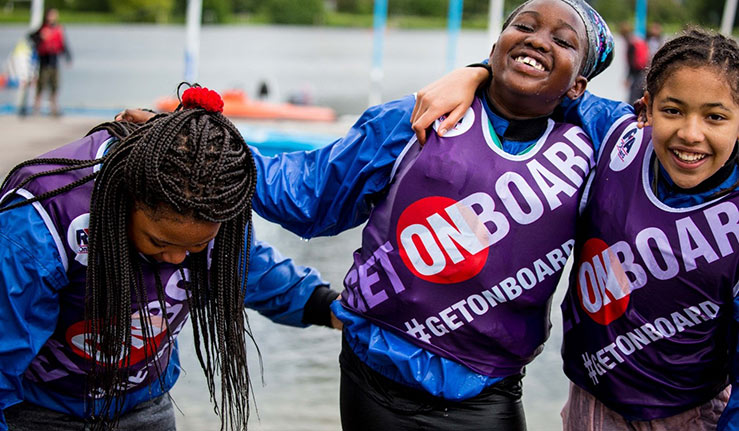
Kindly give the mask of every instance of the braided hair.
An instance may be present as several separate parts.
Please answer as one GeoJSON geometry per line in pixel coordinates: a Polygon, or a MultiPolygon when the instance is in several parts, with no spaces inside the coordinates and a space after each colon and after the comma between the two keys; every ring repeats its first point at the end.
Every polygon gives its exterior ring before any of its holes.
{"type": "Polygon", "coordinates": [[[714,67],[726,77],[726,81],[732,90],[734,100],[739,102],[739,46],[736,41],[721,34],[694,27],[690,27],[679,35],[664,44],[655,54],[648,72],[646,82],[646,90],[654,97],[662,88],[667,79],[675,69],[685,66],[694,67],[714,67]]]}
{"type": "MultiPolygon", "coordinates": [[[[90,207],[89,263],[87,269],[85,304],[86,332],[91,339],[84,341],[100,352],[92,355],[87,392],[103,401],[94,404],[90,413],[95,430],[116,428],[125,400],[130,367],[132,308],[134,299],[140,314],[147,316],[149,311],[140,259],[127,234],[132,210],[144,208],[155,214],[166,211],[191,220],[221,223],[212,248],[188,256],[189,281],[185,276],[184,268],[180,271],[187,290],[197,356],[206,376],[210,396],[221,419],[221,429],[245,429],[248,420],[250,383],[246,355],[246,339],[251,336],[243,304],[248,270],[249,248],[243,245],[251,240],[251,201],[256,187],[256,168],[250,152],[235,126],[219,112],[196,107],[157,116],[140,126],[129,123],[106,123],[98,126],[89,133],[104,130],[121,140],[104,156],[98,160],[36,159],[22,163],[12,170],[11,174],[22,167],[34,164],[56,164],[62,167],[40,173],[35,176],[51,175],[101,164],[100,170],[60,188],[20,203],[25,204],[60,194],[95,178],[90,207]],[[216,380],[220,375],[221,399],[216,400],[216,380]]],[[[149,347],[154,333],[148,319],[141,318],[143,345],[149,347]]],[[[162,281],[155,270],[157,299],[166,316],[166,306],[162,281]]],[[[144,348],[147,364],[156,354],[155,350],[144,348]]],[[[158,381],[163,385],[163,371],[155,359],[158,381]]],[[[167,340],[172,343],[172,335],[167,324],[167,340]]],[[[16,204],[0,209],[5,212],[16,204]]]]}

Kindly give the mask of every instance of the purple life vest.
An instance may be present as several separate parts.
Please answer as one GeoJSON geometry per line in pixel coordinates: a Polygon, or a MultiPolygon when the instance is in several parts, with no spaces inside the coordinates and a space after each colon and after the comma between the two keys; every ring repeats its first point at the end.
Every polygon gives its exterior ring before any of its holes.
{"type": "Polygon", "coordinates": [[[649,173],[654,155],[650,130],[637,130],[634,116],[625,116],[614,125],[604,143],[597,167],[583,199],[586,204],[579,227],[569,288],[562,306],[564,321],[564,370],[571,380],[594,395],[607,406],[629,419],[647,420],[671,416],[706,402],[726,386],[729,366],[729,326],[732,319],[732,304],[739,276],[739,194],[735,192],[704,204],[686,208],[671,208],[657,199],[650,186],[649,173]]]}
{"type": "MultiPolygon", "coordinates": [[[[89,359],[92,348],[85,345],[84,306],[90,202],[93,185],[91,181],[69,191],[33,204],[47,226],[56,243],[70,283],[58,292],[60,312],[55,330],[25,372],[24,377],[43,389],[77,399],[83,399],[87,373],[90,369],[89,359]]],[[[149,312],[146,316],[140,316],[136,294],[132,293],[132,338],[130,376],[127,388],[132,391],[147,386],[157,380],[157,366],[162,374],[166,370],[175,347],[169,343],[166,327],[170,327],[174,339],[186,321],[189,313],[185,289],[180,284],[183,272],[187,278],[187,269],[180,271],[176,265],[151,263],[142,257],[141,265],[147,293],[149,312]],[[145,360],[141,321],[142,317],[148,319],[153,338],[149,346],[149,361],[145,360]],[[167,312],[165,317],[157,298],[155,275],[157,269],[165,288],[167,312]],[[150,353],[155,350],[155,359],[150,353]]],[[[65,158],[91,160],[101,157],[113,140],[107,132],[101,131],[40,156],[44,158],[65,158]]],[[[25,185],[17,194],[29,198],[66,185],[93,172],[93,167],[67,173],[40,177],[25,185]]],[[[4,196],[31,174],[59,167],[58,165],[36,165],[22,168],[14,174],[0,194],[4,196]]]]}
{"type": "Polygon", "coordinates": [[[540,352],[550,330],[549,312],[551,297],[567,258],[574,244],[574,228],[580,187],[593,164],[593,147],[584,132],[578,127],[549,121],[546,131],[530,151],[522,155],[509,155],[497,146],[480,100],[476,99],[459,124],[442,139],[432,133],[423,150],[414,143],[401,160],[386,197],[373,211],[363,232],[362,248],[354,253],[354,264],[344,279],[343,305],[380,326],[402,335],[418,346],[463,364],[478,373],[498,377],[517,373],[540,352]]]}

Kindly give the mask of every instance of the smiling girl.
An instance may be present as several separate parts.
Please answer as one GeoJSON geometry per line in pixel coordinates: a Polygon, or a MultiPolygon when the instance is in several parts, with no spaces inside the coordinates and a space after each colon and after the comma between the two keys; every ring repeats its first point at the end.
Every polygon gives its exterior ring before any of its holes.
{"type": "MultiPolygon", "coordinates": [[[[739,169],[737,165],[737,141],[739,133],[739,48],[735,41],[714,33],[693,28],[669,42],[655,54],[647,79],[647,117],[651,127],[640,130],[632,113],[613,120],[613,113],[600,108],[580,117],[593,139],[603,142],[582,199],[570,284],[562,305],[564,325],[564,370],[573,383],[562,415],[566,431],[665,430],[714,430],[728,398],[727,386],[731,364],[736,367],[736,317],[732,318],[732,307],[738,310],[737,289],[739,282],[739,169]]],[[[739,394],[734,390],[718,429],[739,429],[739,394]]],[[[425,101],[425,106],[435,106],[432,113],[419,108],[419,116],[461,109],[455,102],[442,103],[425,101]]],[[[434,94],[453,94],[457,84],[439,83],[432,88],[434,94]]],[[[587,95],[575,112],[582,114],[595,96],[587,95]]],[[[415,124],[422,130],[427,119],[415,124]]]]}
{"type": "Polygon", "coordinates": [[[366,220],[361,247],[354,254],[340,301],[331,308],[344,325],[341,365],[341,426],[347,430],[446,430],[467,429],[524,430],[526,426],[521,401],[523,368],[539,354],[548,335],[550,298],[573,242],[579,188],[590,169],[594,149],[580,128],[549,118],[563,99],[578,99],[589,81],[611,62],[612,38],[601,17],[580,0],[532,0],[513,12],[491,53],[492,84],[481,92],[458,126],[451,128],[444,141],[432,138],[423,148],[415,141],[409,120],[414,101],[413,96],[368,109],[344,138],[323,150],[257,161],[260,176],[254,209],[266,219],[275,221],[303,237],[336,233],[347,218],[356,225],[366,220]],[[361,143],[362,155],[348,160],[347,154],[361,143]],[[342,175],[345,166],[356,167],[356,176],[342,175]],[[364,166],[370,157],[383,161],[385,165],[364,166]],[[537,244],[522,242],[522,238],[542,238],[537,244]],[[362,194],[355,195],[355,180],[362,184],[362,194]],[[342,186],[332,194],[334,182],[342,186]],[[301,172],[299,182],[291,172],[301,172]]]}

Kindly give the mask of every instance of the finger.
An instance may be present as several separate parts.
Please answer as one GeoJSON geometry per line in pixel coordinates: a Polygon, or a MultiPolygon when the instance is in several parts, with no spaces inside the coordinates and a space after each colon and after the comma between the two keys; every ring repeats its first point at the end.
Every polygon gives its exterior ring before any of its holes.
{"type": "Polygon", "coordinates": [[[439,136],[444,136],[449,130],[453,129],[462,118],[467,109],[466,107],[460,107],[458,106],[442,121],[438,129],[439,136]]]}
{"type": "Polygon", "coordinates": [[[410,119],[411,124],[415,123],[416,119],[416,118],[419,114],[420,110],[420,105],[422,104],[421,99],[421,97],[418,93],[415,102],[410,119]]]}
{"type": "Polygon", "coordinates": [[[414,131],[418,141],[421,146],[425,145],[427,133],[426,135],[426,128],[421,125],[418,121],[416,121],[412,123],[412,128],[414,131]]]}

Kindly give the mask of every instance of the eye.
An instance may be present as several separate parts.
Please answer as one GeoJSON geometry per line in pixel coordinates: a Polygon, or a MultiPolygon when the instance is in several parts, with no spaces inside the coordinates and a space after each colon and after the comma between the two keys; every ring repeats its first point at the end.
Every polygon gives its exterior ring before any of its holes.
{"type": "Polygon", "coordinates": [[[154,239],[153,238],[149,238],[149,240],[150,244],[156,248],[161,249],[167,248],[166,247],[166,245],[160,243],[154,239]]]}
{"type": "Polygon", "coordinates": [[[722,121],[726,119],[726,117],[720,114],[713,113],[708,115],[708,119],[712,121],[722,121]]]}
{"type": "Polygon", "coordinates": [[[513,27],[523,32],[529,33],[534,31],[533,27],[529,25],[520,23],[518,23],[513,25],[513,27]]]}
{"type": "Polygon", "coordinates": [[[670,107],[664,107],[666,108],[662,108],[661,111],[662,112],[670,116],[675,116],[680,115],[680,111],[676,108],[670,107]]]}
{"type": "Polygon", "coordinates": [[[563,47],[571,49],[574,49],[575,47],[572,43],[568,42],[568,41],[561,38],[557,38],[555,37],[554,39],[555,43],[563,47]]]}

